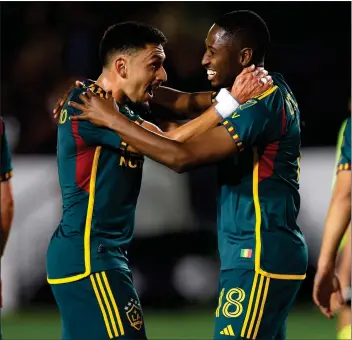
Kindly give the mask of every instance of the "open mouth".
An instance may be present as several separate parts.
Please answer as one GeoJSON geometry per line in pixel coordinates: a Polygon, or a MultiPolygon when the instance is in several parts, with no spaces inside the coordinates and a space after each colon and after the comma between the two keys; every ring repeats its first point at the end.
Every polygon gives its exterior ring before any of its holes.
{"type": "Polygon", "coordinates": [[[213,80],[217,74],[217,72],[215,70],[211,69],[207,69],[208,80],[213,80]]]}
{"type": "Polygon", "coordinates": [[[153,92],[154,91],[158,89],[160,85],[160,84],[155,85],[151,84],[146,88],[146,92],[149,97],[149,99],[152,99],[154,95],[153,92]]]}
{"type": "Polygon", "coordinates": [[[146,90],[147,94],[149,94],[149,95],[152,99],[153,95],[153,86],[151,85],[149,85],[146,90]]]}

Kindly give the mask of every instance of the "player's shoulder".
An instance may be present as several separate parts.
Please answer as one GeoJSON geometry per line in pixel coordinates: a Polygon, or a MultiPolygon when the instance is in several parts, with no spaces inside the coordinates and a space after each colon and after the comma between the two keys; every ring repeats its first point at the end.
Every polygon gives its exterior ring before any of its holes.
{"type": "Polygon", "coordinates": [[[273,102],[277,103],[280,102],[280,97],[281,95],[277,85],[273,84],[270,88],[261,94],[248,100],[248,101],[240,105],[234,114],[245,111],[246,112],[251,112],[254,114],[259,114],[264,115],[262,114],[268,113],[269,114],[272,110],[273,102]]]}
{"type": "Polygon", "coordinates": [[[78,97],[82,94],[86,91],[87,91],[87,88],[83,87],[81,88],[74,88],[70,94],[69,95],[65,103],[65,105],[69,106],[68,105],[69,100],[70,101],[81,102],[80,98],[78,97]]]}
{"type": "Polygon", "coordinates": [[[282,104],[284,100],[284,98],[286,94],[292,92],[285,81],[284,80],[282,75],[277,73],[269,73],[272,77],[273,81],[273,83],[272,87],[268,89],[268,90],[256,97],[256,99],[262,103],[263,105],[268,106],[279,103],[282,104]]]}
{"type": "Polygon", "coordinates": [[[282,75],[278,73],[269,73],[272,77],[273,81],[273,86],[262,94],[255,98],[260,101],[270,112],[277,112],[281,113],[282,108],[287,100],[294,103],[294,105],[298,110],[298,105],[295,97],[291,89],[287,83],[282,75]]]}
{"type": "MultiPolygon", "coordinates": [[[[83,103],[82,102],[80,98],[80,95],[87,91],[89,88],[92,92],[96,93],[98,88],[99,89],[101,88],[95,84],[95,81],[88,79],[82,81],[83,86],[81,87],[76,87],[72,90],[67,99],[64,105],[64,106],[69,107],[68,104],[69,101],[74,101],[79,103],[83,103]]],[[[100,90],[99,93],[103,91],[101,90],[100,90]]]]}
{"type": "Polygon", "coordinates": [[[76,109],[71,106],[67,104],[71,101],[81,104],[83,103],[80,98],[80,95],[86,91],[88,91],[86,87],[79,88],[77,87],[72,90],[69,94],[62,108],[60,115],[60,117],[64,116],[67,117],[71,116],[80,112],[76,109]]]}

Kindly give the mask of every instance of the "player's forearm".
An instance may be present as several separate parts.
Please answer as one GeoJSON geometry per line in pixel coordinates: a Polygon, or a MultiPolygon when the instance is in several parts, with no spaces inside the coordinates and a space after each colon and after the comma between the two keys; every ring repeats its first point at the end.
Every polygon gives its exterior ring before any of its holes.
{"type": "Polygon", "coordinates": [[[207,109],[212,103],[212,92],[197,92],[191,93],[179,91],[171,88],[165,87],[160,87],[154,94],[153,102],[170,110],[176,113],[185,114],[189,118],[193,118],[198,116],[197,112],[201,112],[207,109]]]}
{"type": "Polygon", "coordinates": [[[182,164],[179,159],[185,158],[186,151],[182,148],[182,144],[176,141],[170,139],[166,136],[162,136],[146,129],[140,127],[122,115],[120,114],[112,118],[107,127],[111,129],[121,136],[126,143],[131,145],[140,153],[168,167],[177,172],[180,172],[180,167],[182,164]]]}
{"type": "Polygon", "coordinates": [[[171,139],[175,140],[182,143],[191,139],[216,126],[221,120],[220,116],[217,113],[213,105],[200,116],[177,128],[169,132],[166,132],[165,135],[171,139]]]}
{"type": "Polygon", "coordinates": [[[350,223],[347,233],[346,238],[346,242],[342,251],[341,258],[338,268],[338,275],[342,289],[347,288],[345,287],[350,287],[351,283],[351,225],[350,223]]]}
{"type": "MultiPolygon", "coordinates": [[[[1,217],[1,229],[0,252],[0,256],[2,256],[5,246],[7,242],[11,227],[13,219],[14,213],[14,203],[13,198],[11,192],[9,195],[8,192],[9,188],[4,188],[5,183],[1,183],[1,217]]],[[[5,184],[9,185],[9,183],[5,184]]]]}
{"type": "Polygon", "coordinates": [[[322,268],[327,267],[334,266],[338,248],[342,238],[349,224],[351,217],[351,205],[350,190],[346,187],[342,191],[335,188],[326,220],[318,266],[322,268]]]}
{"type": "MultiPolygon", "coordinates": [[[[157,127],[147,122],[143,123],[143,128],[144,128],[157,134],[178,142],[183,143],[193,138],[214,127],[221,121],[221,117],[219,116],[214,108],[214,105],[204,112],[205,113],[183,125],[166,132],[162,131],[157,127]]],[[[128,145],[127,151],[135,153],[139,153],[135,147],[128,145]]]]}

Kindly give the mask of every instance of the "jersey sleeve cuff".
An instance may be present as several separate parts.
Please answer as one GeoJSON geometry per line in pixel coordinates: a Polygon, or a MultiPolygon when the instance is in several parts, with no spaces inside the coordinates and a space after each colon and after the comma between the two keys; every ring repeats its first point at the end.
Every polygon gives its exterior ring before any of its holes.
{"type": "Polygon", "coordinates": [[[138,117],[134,122],[138,125],[142,125],[144,121],[141,117],[138,117]]]}
{"type": "Polygon", "coordinates": [[[343,163],[345,164],[340,164],[337,168],[337,173],[338,173],[342,171],[350,171],[351,169],[351,164],[349,163],[343,163]]]}
{"type": "Polygon", "coordinates": [[[13,175],[13,170],[10,170],[10,171],[0,175],[0,182],[8,181],[13,175]]]}
{"type": "Polygon", "coordinates": [[[236,132],[236,128],[229,120],[225,119],[221,124],[224,126],[232,138],[234,142],[241,153],[244,149],[244,146],[242,141],[237,131],[236,132]]]}

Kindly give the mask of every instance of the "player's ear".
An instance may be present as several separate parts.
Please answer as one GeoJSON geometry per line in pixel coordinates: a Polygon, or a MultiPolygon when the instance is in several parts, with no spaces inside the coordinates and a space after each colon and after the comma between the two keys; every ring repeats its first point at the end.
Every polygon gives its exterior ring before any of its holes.
{"type": "Polygon", "coordinates": [[[243,67],[245,67],[249,66],[252,60],[253,54],[253,50],[250,48],[245,48],[241,50],[239,54],[240,56],[240,62],[243,67]]]}
{"type": "Polygon", "coordinates": [[[123,78],[127,78],[127,60],[123,57],[121,56],[115,60],[115,67],[118,74],[123,78]]]}

